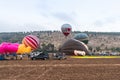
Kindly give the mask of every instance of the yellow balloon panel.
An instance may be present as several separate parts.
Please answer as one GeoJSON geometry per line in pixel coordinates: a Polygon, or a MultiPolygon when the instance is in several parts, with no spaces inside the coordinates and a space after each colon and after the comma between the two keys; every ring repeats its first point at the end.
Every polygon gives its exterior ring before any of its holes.
{"type": "Polygon", "coordinates": [[[30,53],[32,50],[30,49],[32,48],[28,46],[27,48],[24,44],[20,44],[18,48],[17,53],[18,54],[30,53]]]}
{"type": "Polygon", "coordinates": [[[32,51],[31,47],[27,46],[29,47],[25,48],[25,53],[30,53],[32,51]]]}

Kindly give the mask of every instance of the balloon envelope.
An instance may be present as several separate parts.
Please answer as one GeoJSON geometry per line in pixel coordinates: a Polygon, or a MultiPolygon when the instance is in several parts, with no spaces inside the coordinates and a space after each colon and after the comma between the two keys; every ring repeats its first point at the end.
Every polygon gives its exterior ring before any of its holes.
{"type": "Polygon", "coordinates": [[[63,24],[61,28],[62,31],[65,36],[68,36],[70,33],[72,29],[71,25],[69,24],[63,24]]]}
{"type": "Polygon", "coordinates": [[[19,45],[12,43],[14,44],[10,43],[12,44],[7,45],[7,52],[13,53],[14,51],[14,53],[17,52],[18,48],[19,45]]]}
{"type": "Polygon", "coordinates": [[[4,42],[0,44],[0,52],[1,54],[9,52],[10,53],[15,53],[18,49],[19,44],[18,43],[14,43],[4,42]]]}
{"type": "Polygon", "coordinates": [[[39,46],[39,40],[36,36],[32,35],[27,35],[29,36],[25,36],[22,41],[23,45],[24,43],[26,47],[27,46],[28,48],[28,46],[32,48],[30,49],[34,49],[33,50],[38,48],[39,46]]]}
{"type": "Polygon", "coordinates": [[[88,44],[89,38],[87,34],[85,33],[79,33],[75,35],[74,38],[75,39],[76,39],[85,43],[86,44],[88,44]]]}
{"type": "Polygon", "coordinates": [[[74,39],[70,39],[68,40],[61,46],[59,50],[61,51],[59,52],[63,52],[69,55],[74,55],[74,50],[84,51],[88,56],[89,52],[87,45],[86,45],[82,42],[78,40],[74,39]]]}
{"type": "Polygon", "coordinates": [[[30,53],[32,50],[30,49],[32,48],[28,46],[27,48],[25,45],[26,44],[20,44],[18,48],[17,53],[18,54],[30,53]]]}

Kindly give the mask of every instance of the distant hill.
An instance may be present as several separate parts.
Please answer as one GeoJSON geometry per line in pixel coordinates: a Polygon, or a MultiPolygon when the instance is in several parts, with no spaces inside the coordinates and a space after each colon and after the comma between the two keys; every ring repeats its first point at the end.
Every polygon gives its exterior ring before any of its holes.
{"type": "MultiPolygon", "coordinates": [[[[35,31],[33,32],[14,32],[4,33],[0,33],[0,43],[5,42],[16,42],[21,43],[21,42],[24,37],[24,36],[32,34],[32,35],[36,35],[40,40],[40,43],[43,44],[43,43],[46,44],[50,44],[48,43],[54,44],[55,48],[57,49],[68,39],[73,38],[74,35],[78,33],[82,33],[79,31],[75,31],[70,34],[70,36],[69,34],[67,38],[63,35],[61,31],[35,31]]],[[[87,33],[89,37],[89,41],[88,46],[93,48],[97,48],[96,47],[98,48],[105,49],[117,48],[115,47],[119,48],[120,46],[120,32],[90,32],[86,31],[83,33],[87,33]]]]}

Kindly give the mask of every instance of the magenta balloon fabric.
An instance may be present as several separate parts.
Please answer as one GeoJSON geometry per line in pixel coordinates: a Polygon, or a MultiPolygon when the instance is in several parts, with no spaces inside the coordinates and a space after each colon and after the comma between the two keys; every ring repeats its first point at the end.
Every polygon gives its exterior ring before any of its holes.
{"type": "Polygon", "coordinates": [[[0,44],[0,54],[5,54],[9,52],[10,53],[12,53],[17,52],[19,44],[17,43],[4,42],[0,44]]]}

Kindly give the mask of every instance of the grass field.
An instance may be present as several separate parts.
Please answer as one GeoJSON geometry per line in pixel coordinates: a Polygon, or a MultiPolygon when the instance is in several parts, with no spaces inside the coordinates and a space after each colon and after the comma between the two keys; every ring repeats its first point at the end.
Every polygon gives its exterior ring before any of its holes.
{"type": "Polygon", "coordinates": [[[120,80],[120,58],[90,58],[86,59],[82,58],[73,58],[67,57],[67,60],[37,60],[33,61],[28,59],[18,60],[12,60],[0,61],[0,80],[120,80]]]}

